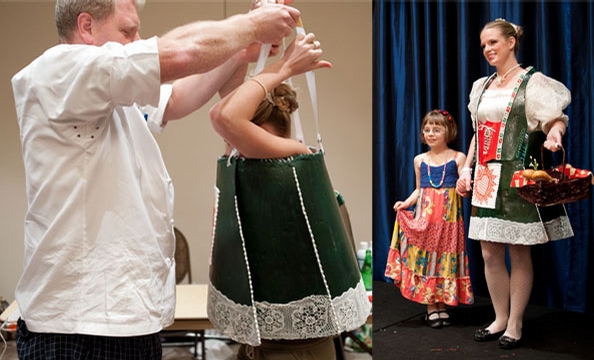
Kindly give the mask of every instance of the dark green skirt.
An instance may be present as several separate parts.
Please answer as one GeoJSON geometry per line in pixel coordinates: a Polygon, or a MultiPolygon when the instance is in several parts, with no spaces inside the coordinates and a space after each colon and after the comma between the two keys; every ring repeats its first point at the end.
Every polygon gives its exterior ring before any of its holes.
{"type": "Polygon", "coordinates": [[[533,245],[555,240],[563,239],[574,236],[564,205],[560,205],[548,207],[539,207],[526,201],[517,194],[517,189],[510,186],[514,171],[521,170],[528,167],[531,161],[535,158],[541,168],[548,168],[552,166],[552,157],[550,153],[541,151],[541,145],[544,141],[544,134],[540,133],[531,134],[524,161],[520,160],[497,161],[501,164],[501,174],[495,207],[494,209],[474,207],[470,219],[468,237],[472,239],[519,245],[533,245]]]}
{"type": "Polygon", "coordinates": [[[339,212],[338,203],[326,169],[322,152],[309,155],[300,155],[285,159],[249,159],[224,157],[219,159],[217,171],[217,197],[215,209],[208,309],[209,317],[213,324],[237,342],[258,346],[260,339],[302,339],[326,337],[359,327],[366,321],[370,308],[355,256],[339,212]]]}

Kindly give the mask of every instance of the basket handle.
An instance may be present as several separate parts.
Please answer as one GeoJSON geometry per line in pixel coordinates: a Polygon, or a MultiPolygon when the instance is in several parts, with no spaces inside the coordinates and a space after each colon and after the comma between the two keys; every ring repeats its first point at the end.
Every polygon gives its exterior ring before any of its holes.
{"type": "MultiPolygon", "coordinates": [[[[560,181],[566,180],[565,179],[566,157],[566,155],[564,147],[560,143],[557,148],[561,150],[563,159],[562,164],[562,168],[560,181]]],[[[541,161],[544,166],[544,149],[546,149],[543,143],[541,146],[541,161]]]]}

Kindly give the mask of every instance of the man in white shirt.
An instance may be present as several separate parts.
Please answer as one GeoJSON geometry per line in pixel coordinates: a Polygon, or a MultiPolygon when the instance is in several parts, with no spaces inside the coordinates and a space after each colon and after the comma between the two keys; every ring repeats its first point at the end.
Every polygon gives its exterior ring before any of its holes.
{"type": "Polygon", "coordinates": [[[241,81],[254,43],[280,43],[294,28],[300,14],[296,9],[283,5],[271,4],[224,20],[197,22],[179,27],[160,37],[141,40],[138,33],[140,23],[137,10],[143,0],[57,0],[56,21],[61,43],[49,49],[13,77],[12,81],[21,136],[28,203],[25,225],[24,270],[15,292],[22,314],[17,331],[17,348],[20,359],[160,359],[162,351],[158,333],[173,322],[175,299],[175,274],[173,224],[173,187],[155,140],[149,130],[160,131],[168,120],[178,119],[201,107],[216,93],[229,91],[241,81]]]}

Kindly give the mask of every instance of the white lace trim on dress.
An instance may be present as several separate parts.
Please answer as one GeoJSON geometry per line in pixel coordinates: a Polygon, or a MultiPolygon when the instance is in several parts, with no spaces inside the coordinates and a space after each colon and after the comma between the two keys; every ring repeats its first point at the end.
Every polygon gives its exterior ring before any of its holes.
{"type": "Polygon", "coordinates": [[[495,218],[486,218],[470,217],[468,237],[472,239],[489,241],[517,245],[532,245],[545,243],[549,241],[569,238],[574,235],[571,225],[567,216],[562,216],[545,223],[538,222],[530,223],[522,223],[495,218]],[[546,233],[543,231],[546,227],[546,233]]]}
{"type": "Polygon", "coordinates": [[[352,288],[330,301],[327,295],[314,295],[285,304],[273,304],[266,302],[256,302],[257,320],[253,319],[253,307],[236,303],[217,290],[211,282],[209,285],[207,315],[211,322],[220,330],[237,342],[256,346],[260,345],[260,337],[266,339],[284,339],[289,340],[319,338],[331,336],[355,329],[365,323],[370,312],[371,305],[367,297],[363,282],[361,280],[356,288],[352,288]],[[332,314],[332,305],[336,311],[337,325],[332,314]]]}

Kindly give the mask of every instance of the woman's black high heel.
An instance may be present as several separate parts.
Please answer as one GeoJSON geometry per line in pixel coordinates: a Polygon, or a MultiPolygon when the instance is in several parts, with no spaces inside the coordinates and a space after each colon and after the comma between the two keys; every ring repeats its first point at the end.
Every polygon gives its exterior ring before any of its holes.
{"type": "Polygon", "coordinates": [[[505,330],[505,329],[501,331],[495,333],[491,333],[488,329],[484,328],[485,329],[479,329],[475,331],[474,338],[475,341],[482,342],[495,340],[502,336],[504,334],[505,330]]]}
{"type": "Polygon", "coordinates": [[[508,336],[502,335],[499,339],[499,347],[502,349],[514,349],[520,346],[521,342],[521,339],[514,339],[508,336]]]}

